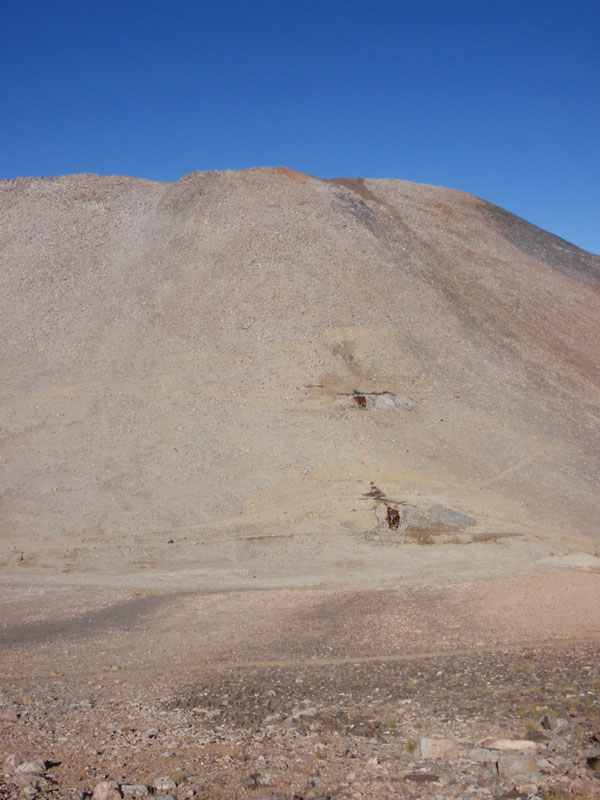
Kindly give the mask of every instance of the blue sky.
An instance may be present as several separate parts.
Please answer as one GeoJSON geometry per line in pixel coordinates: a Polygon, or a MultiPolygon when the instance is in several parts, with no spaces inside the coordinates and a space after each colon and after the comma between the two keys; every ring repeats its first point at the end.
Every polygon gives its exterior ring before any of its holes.
{"type": "Polygon", "coordinates": [[[194,170],[281,165],[323,177],[392,177],[453,187],[480,195],[587,249],[600,254],[600,3],[596,0],[360,0],[195,0],[10,0],[2,5],[3,41],[0,51],[0,178],[80,172],[126,174],[171,182],[194,170]]]}

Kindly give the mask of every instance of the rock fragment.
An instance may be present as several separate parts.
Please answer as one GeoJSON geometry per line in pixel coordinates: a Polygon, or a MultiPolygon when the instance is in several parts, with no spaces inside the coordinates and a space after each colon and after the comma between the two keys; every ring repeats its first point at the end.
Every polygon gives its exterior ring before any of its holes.
{"type": "Polygon", "coordinates": [[[41,759],[36,759],[29,761],[24,761],[16,765],[15,774],[19,774],[26,773],[40,775],[46,771],[46,762],[41,759]]]}
{"type": "Polygon", "coordinates": [[[517,776],[524,776],[529,775],[537,771],[537,759],[532,755],[525,755],[510,753],[502,753],[498,760],[498,771],[501,777],[506,778],[511,778],[517,776]]]}
{"type": "Polygon", "coordinates": [[[92,796],[92,800],[121,800],[122,796],[119,784],[115,781],[109,780],[107,781],[102,781],[96,785],[92,796]]]}
{"type": "Polygon", "coordinates": [[[568,741],[562,736],[557,734],[553,738],[548,744],[548,749],[555,753],[560,754],[566,753],[568,746],[568,741]]]}
{"type": "Polygon", "coordinates": [[[4,774],[8,776],[14,774],[16,769],[20,764],[24,762],[24,758],[21,754],[17,753],[13,753],[5,758],[3,766],[4,774]]]}
{"type": "Polygon", "coordinates": [[[469,760],[488,766],[496,766],[499,758],[498,754],[488,749],[479,747],[477,748],[473,748],[469,753],[469,760]]]}
{"type": "Polygon", "coordinates": [[[555,730],[557,726],[557,721],[554,715],[545,714],[542,718],[540,722],[541,726],[544,730],[555,730]]]}
{"type": "Polygon", "coordinates": [[[454,739],[446,738],[434,738],[424,737],[420,739],[419,754],[422,759],[437,760],[444,760],[458,757],[458,748],[457,743],[454,739]]]}
{"type": "Polygon", "coordinates": [[[417,783],[432,783],[439,782],[440,778],[439,776],[431,773],[420,771],[418,772],[414,772],[408,773],[403,776],[403,780],[407,781],[411,781],[417,783]]]}
{"type": "Polygon", "coordinates": [[[486,739],[481,743],[481,747],[495,750],[506,751],[520,751],[540,749],[542,746],[540,744],[530,740],[496,739],[486,739]]]}
{"type": "Polygon", "coordinates": [[[39,774],[35,772],[22,772],[20,773],[16,772],[12,778],[12,783],[19,787],[26,788],[33,785],[39,786],[40,782],[45,779],[39,774]]]}
{"type": "Polygon", "coordinates": [[[161,776],[154,779],[153,786],[156,794],[168,794],[176,791],[177,785],[175,781],[169,776],[161,776]]]}
{"type": "Polygon", "coordinates": [[[133,783],[129,784],[122,784],[120,788],[124,798],[127,800],[139,800],[137,799],[147,797],[150,793],[148,787],[140,783],[133,783]]]}

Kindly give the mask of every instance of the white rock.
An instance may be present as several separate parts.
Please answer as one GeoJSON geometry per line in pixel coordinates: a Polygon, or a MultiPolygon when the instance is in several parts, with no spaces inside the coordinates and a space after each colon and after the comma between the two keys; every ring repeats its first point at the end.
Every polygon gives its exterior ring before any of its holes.
{"type": "Polygon", "coordinates": [[[149,789],[145,785],[138,783],[134,783],[130,784],[121,784],[121,790],[124,798],[133,800],[137,800],[137,798],[143,798],[149,796],[149,789]]]}
{"type": "Polygon", "coordinates": [[[293,711],[291,716],[293,720],[299,719],[299,718],[307,716],[315,716],[317,713],[317,707],[308,707],[293,711]]]}
{"type": "Polygon", "coordinates": [[[496,766],[498,759],[498,754],[488,749],[482,748],[473,748],[469,753],[469,758],[471,761],[490,766],[496,766]]]}
{"type": "Polygon", "coordinates": [[[177,790],[177,786],[176,782],[168,776],[162,776],[156,778],[153,783],[154,788],[156,793],[163,794],[168,794],[177,790]]]}
{"type": "Polygon", "coordinates": [[[23,756],[17,753],[13,753],[6,758],[3,766],[5,775],[13,775],[16,769],[24,760],[23,756]]]}
{"type": "Polygon", "coordinates": [[[15,772],[11,782],[16,785],[22,788],[38,784],[44,778],[35,772],[15,772]]]}
{"type": "Polygon", "coordinates": [[[506,778],[510,778],[516,776],[524,776],[536,772],[537,768],[537,761],[534,755],[524,755],[509,753],[504,753],[499,757],[498,764],[498,771],[501,777],[506,778]]]}
{"type": "Polygon", "coordinates": [[[441,760],[455,758],[458,756],[458,748],[457,743],[454,739],[444,738],[432,738],[424,737],[420,739],[419,754],[422,759],[441,760]]]}
{"type": "Polygon", "coordinates": [[[46,770],[45,761],[38,759],[19,763],[15,770],[16,774],[28,773],[39,774],[43,774],[46,770]]]}
{"type": "Polygon", "coordinates": [[[92,800],[121,800],[122,795],[119,788],[119,784],[115,781],[102,781],[96,785],[92,796],[92,800]]]}
{"type": "Polygon", "coordinates": [[[537,750],[545,749],[544,745],[533,741],[527,740],[495,739],[486,739],[481,744],[482,747],[495,750],[508,751],[514,751],[537,750]]]}
{"type": "Polygon", "coordinates": [[[372,408],[386,410],[395,408],[403,410],[411,410],[415,405],[414,401],[405,396],[389,393],[384,393],[379,395],[375,394],[369,394],[365,395],[367,409],[372,408]]]}

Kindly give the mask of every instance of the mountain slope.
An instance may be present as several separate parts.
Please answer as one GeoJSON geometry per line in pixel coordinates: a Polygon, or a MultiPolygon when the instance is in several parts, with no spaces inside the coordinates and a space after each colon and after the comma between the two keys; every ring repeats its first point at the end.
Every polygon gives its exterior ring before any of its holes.
{"type": "Polygon", "coordinates": [[[449,542],[510,533],[549,545],[597,536],[600,259],[482,200],[455,191],[391,180],[321,180],[282,169],[194,173],[174,184],[83,175],[0,183],[0,251],[2,255],[2,493],[0,511],[5,559],[79,573],[90,570],[136,573],[146,570],[190,570],[242,583],[254,575],[313,574],[322,563],[383,573],[401,548],[385,547],[401,534],[423,541],[444,541],[446,557],[462,563],[468,551],[449,542]],[[388,530],[371,481],[403,516],[397,533],[388,530]]]}

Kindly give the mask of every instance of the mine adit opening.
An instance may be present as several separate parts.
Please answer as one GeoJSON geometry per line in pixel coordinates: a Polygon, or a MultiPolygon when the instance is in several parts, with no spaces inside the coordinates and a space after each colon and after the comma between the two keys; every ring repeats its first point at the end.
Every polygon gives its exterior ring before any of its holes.
{"type": "Polygon", "coordinates": [[[386,508],[386,517],[389,529],[396,529],[399,527],[400,519],[400,515],[399,510],[388,505],[386,508]]]}

